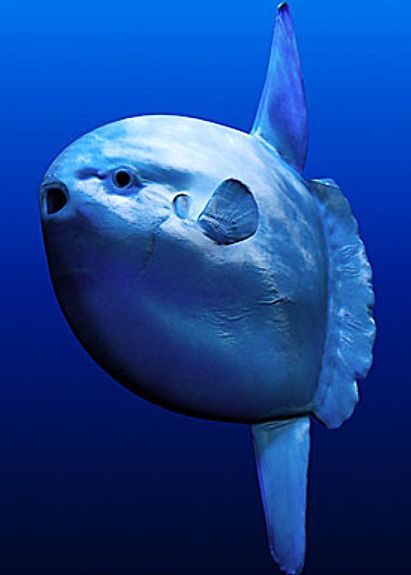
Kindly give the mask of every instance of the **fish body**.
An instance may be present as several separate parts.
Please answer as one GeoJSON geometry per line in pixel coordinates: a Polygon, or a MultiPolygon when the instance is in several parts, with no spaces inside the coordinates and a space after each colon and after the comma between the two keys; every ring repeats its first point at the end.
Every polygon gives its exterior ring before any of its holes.
{"type": "Polygon", "coordinates": [[[245,422],[264,420],[280,415],[308,412],[316,391],[324,341],[327,293],[327,258],[321,220],[313,198],[304,181],[255,137],[218,125],[184,117],[151,116],[122,120],[87,134],[56,159],[45,177],[45,194],[54,181],[65,182],[70,200],[61,213],[45,214],[45,234],[55,290],[71,327],[94,357],[106,370],[134,391],[177,410],[204,417],[245,422]],[[235,177],[250,189],[258,206],[258,229],[251,238],[225,246],[207,237],[197,220],[220,183],[235,177]],[[136,172],[139,182],[134,190],[116,190],[111,175],[121,165],[136,172]],[[173,202],[183,193],[191,204],[186,218],[179,216],[173,202]]]}
{"type": "Polygon", "coordinates": [[[309,419],[312,414],[329,427],[337,427],[351,415],[358,400],[356,380],[365,376],[371,364],[375,327],[372,315],[373,295],[369,263],[348,203],[333,180],[306,180],[302,174],[307,148],[306,108],[298,54],[288,6],[279,6],[268,76],[252,134],[201,120],[175,116],[144,116],[122,120],[102,127],[78,139],[59,155],[46,173],[39,193],[45,243],[53,286],[68,323],[91,356],[118,382],[153,402],[188,415],[251,424],[271,552],[285,574],[300,573],[304,563],[306,482],[309,454],[309,419]]]}

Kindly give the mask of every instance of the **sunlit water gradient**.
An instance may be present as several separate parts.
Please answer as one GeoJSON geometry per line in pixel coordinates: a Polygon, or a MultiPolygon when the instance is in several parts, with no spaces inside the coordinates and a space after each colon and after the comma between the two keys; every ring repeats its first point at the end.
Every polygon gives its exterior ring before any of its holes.
{"type": "MultiPolygon", "coordinates": [[[[85,132],[121,117],[149,113],[187,114],[249,131],[258,104],[270,47],[274,8],[272,1],[203,0],[87,2],[79,1],[49,3],[41,0],[4,6],[0,20],[1,66],[2,268],[2,373],[0,391],[0,574],[6,575],[269,575],[274,570],[267,547],[251,444],[247,427],[203,422],[174,415],[138,399],[109,379],[84,352],[67,327],[52,292],[43,250],[37,204],[37,188],[46,167],[63,147],[85,132]]],[[[337,432],[314,425],[310,489],[307,575],[408,575],[411,571],[409,531],[411,469],[409,412],[411,408],[409,334],[411,171],[410,153],[411,5],[402,1],[357,3],[296,0],[292,5],[304,69],[310,116],[310,142],[307,177],[335,177],[351,200],[374,268],[379,332],[374,369],[361,387],[362,401],[354,417],[337,432]]]]}

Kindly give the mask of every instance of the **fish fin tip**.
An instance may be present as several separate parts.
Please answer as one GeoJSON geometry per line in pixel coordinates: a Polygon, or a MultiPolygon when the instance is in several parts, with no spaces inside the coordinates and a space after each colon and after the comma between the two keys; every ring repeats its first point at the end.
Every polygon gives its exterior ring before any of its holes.
{"type": "Polygon", "coordinates": [[[289,7],[288,2],[284,1],[281,1],[277,6],[277,11],[280,12],[287,10],[289,10],[289,7]]]}

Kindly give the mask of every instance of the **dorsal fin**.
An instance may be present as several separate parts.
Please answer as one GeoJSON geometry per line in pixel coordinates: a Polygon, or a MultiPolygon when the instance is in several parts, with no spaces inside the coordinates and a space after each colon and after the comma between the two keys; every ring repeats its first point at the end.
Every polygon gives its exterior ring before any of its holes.
{"type": "Polygon", "coordinates": [[[329,299],[327,335],[325,343],[322,367],[314,411],[318,418],[329,427],[338,427],[351,415],[358,400],[357,380],[366,377],[372,361],[372,352],[375,335],[375,324],[372,314],[374,299],[372,284],[372,272],[363,243],[359,236],[357,223],[351,211],[349,203],[333,180],[315,180],[310,183],[310,188],[317,200],[322,220],[328,253],[329,299]]]}
{"type": "Polygon", "coordinates": [[[303,172],[307,150],[307,115],[303,81],[300,62],[292,19],[288,5],[284,2],[279,5],[274,30],[274,35],[269,65],[265,84],[253,128],[252,133],[274,147],[285,160],[300,172],[303,172]]]}

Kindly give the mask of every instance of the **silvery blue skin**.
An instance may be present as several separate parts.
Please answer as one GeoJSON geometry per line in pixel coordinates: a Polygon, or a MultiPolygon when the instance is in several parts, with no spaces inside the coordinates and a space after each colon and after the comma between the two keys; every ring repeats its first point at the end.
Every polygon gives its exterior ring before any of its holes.
{"type": "Polygon", "coordinates": [[[198,417],[251,424],[271,552],[284,573],[299,573],[304,565],[306,486],[309,452],[309,418],[312,414],[329,427],[337,427],[350,416],[358,399],[356,380],[366,375],[371,363],[375,328],[371,312],[373,297],[370,268],[350,207],[336,184],[330,180],[306,181],[302,175],[307,145],[307,125],[303,83],[290,12],[285,3],[278,10],[268,76],[252,134],[191,118],[168,116],[146,116],[122,120],[95,130],[70,145],[51,165],[40,188],[40,203],[46,248],[54,289],[69,325],[92,357],[115,379],[136,393],[170,409],[198,417]]]}

